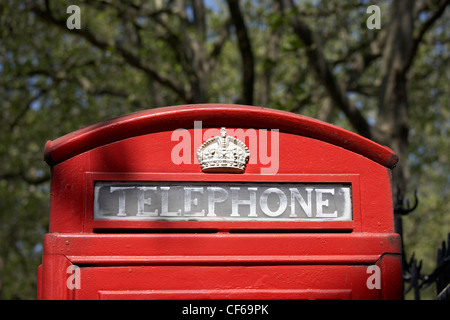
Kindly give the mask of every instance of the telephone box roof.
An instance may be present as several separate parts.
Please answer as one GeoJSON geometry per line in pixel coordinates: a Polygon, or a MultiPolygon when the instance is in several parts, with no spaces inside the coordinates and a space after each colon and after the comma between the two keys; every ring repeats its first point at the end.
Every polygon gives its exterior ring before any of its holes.
{"type": "Polygon", "coordinates": [[[260,107],[239,105],[217,104],[201,104],[199,105],[186,105],[158,108],[141,111],[91,125],[63,136],[55,140],[47,142],[45,148],[45,161],[52,166],[62,162],[77,155],[101,146],[132,137],[157,132],[174,130],[180,128],[190,129],[194,127],[194,121],[202,121],[202,128],[218,127],[268,129],[277,129],[281,132],[305,136],[338,146],[359,154],[389,168],[394,168],[398,160],[398,156],[389,148],[352,132],[318,120],[289,112],[260,107]]]}

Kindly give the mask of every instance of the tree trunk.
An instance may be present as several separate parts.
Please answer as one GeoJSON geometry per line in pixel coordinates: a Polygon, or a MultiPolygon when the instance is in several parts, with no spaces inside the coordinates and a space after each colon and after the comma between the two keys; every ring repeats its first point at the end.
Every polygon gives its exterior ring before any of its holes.
{"type": "MultiPolygon", "coordinates": [[[[272,29],[268,41],[266,56],[263,65],[263,73],[261,79],[261,92],[257,95],[259,95],[259,105],[268,107],[270,106],[270,102],[272,86],[272,74],[277,62],[279,55],[279,51],[283,28],[279,25],[272,29]]],[[[280,14],[280,4],[276,2],[273,5],[272,11],[280,14]]]]}
{"type": "Polygon", "coordinates": [[[230,11],[232,21],[237,35],[240,52],[242,59],[242,96],[239,102],[244,104],[251,105],[253,104],[254,78],[254,69],[255,71],[253,53],[244,18],[239,5],[239,0],[228,0],[228,4],[230,11]]]}
{"type": "Polygon", "coordinates": [[[393,180],[394,188],[398,187],[402,190],[406,189],[409,177],[409,173],[407,162],[409,151],[409,147],[408,136],[410,127],[408,111],[409,107],[407,83],[407,78],[405,66],[409,58],[413,42],[413,16],[414,0],[399,0],[392,2],[391,17],[388,36],[382,56],[381,76],[382,82],[379,94],[379,102],[377,126],[381,133],[381,143],[388,145],[399,155],[399,161],[396,168],[393,172],[393,180]]]}

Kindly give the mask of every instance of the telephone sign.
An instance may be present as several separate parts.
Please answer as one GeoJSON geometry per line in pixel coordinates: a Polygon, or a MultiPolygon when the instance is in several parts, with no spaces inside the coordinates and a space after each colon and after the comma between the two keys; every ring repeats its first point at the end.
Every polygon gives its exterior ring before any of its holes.
{"type": "Polygon", "coordinates": [[[351,185],[339,184],[287,184],[261,183],[257,184],[203,183],[175,183],[147,182],[143,183],[127,182],[97,182],[95,186],[94,213],[94,220],[164,220],[173,221],[192,220],[204,220],[209,221],[220,220],[241,221],[250,220],[272,221],[321,220],[350,221],[352,217],[351,200],[351,185]]]}

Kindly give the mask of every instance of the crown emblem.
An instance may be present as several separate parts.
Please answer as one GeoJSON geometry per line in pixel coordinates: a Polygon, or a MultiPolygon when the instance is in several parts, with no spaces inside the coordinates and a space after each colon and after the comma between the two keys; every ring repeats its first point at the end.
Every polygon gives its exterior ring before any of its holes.
{"type": "Polygon", "coordinates": [[[203,172],[215,172],[238,173],[243,173],[250,156],[249,150],[245,144],[237,138],[226,136],[226,130],[223,126],[220,130],[220,137],[218,136],[212,138],[206,141],[197,151],[197,157],[200,163],[203,172]]]}

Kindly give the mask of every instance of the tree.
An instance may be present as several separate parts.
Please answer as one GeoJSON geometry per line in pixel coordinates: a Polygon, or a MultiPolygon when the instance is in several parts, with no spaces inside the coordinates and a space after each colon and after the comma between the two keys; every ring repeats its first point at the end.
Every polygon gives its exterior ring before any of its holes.
{"type": "Polygon", "coordinates": [[[356,61],[355,66],[348,68],[347,81],[343,83],[338,81],[331,67],[334,64],[325,57],[321,45],[316,39],[311,29],[302,19],[292,0],[282,0],[283,7],[290,12],[289,20],[293,27],[294,32],[306,47],[305,52],[319,80],[325,87],[335,106],[343,112],[355,130],[362,135],[391,147],[399,154],[399,159],[398,169],[394,171],[394,181],[402,190],[406,189],[409,176],[407,162],[409,151],[408,137],[410,128],[408,91],[407,86],[407,74],[416,56],[418,47],[426,32],[432,25],[444,12],[446,7],[450,2],[445,0],[438,3],[437,8],[421,25],[418,33],[414,36],[414,18],[423,10],[427,3],[411,1],[392,1],[391,6],[391,14],[389,22],[383,33],[368,40],[365,44],[370,50],[364,52],[361,48],[357,51],[352,47],[345,48],[350,59],[354,56],[356,61]],[[378,110],[375,125],[370,125],[366,117],[348,97],[348,92],[354,90],[353,86],[368,68],[377,58],[381,58],[380,84],[378,88],[378,110]]]}
{"type": "Polygon", "coordinates": [[[33,298],[36,268],[39,261],[42,237],[48,224],[49,171],[42,159],[42,148],[46,141],[90,124],[141,109],[179,104],[215,102],[253,104],[296,112],[339,125],[390,147],[399,154],[400,160],[394,172],[394,182],[406,195],[419,188],[420,211],[414,212],[405,221],[405,237],[413,248],[426,255],[445,237],[448,227],[449,194],[448,133],[450,120],[448,96],[449,30],[449,0],[348,1],[240,0],[215,1],[187,0],[124,0],[80,0],[71,4],[80,7],[80,28],[68,28],[67,1],[9,0],[0,5],[0,91],[2,97],[0,158],[3,164],[0,170],[0,204],[1,208],[0,263],[1,274],[0,298],[33,298]],[[366,12],[369,4],[380,7],[381,29],[368,29],[366,22],[370,15],[366,12]],[[423,244],[423,237],[431,238],[429,246],[423,244]]]}

